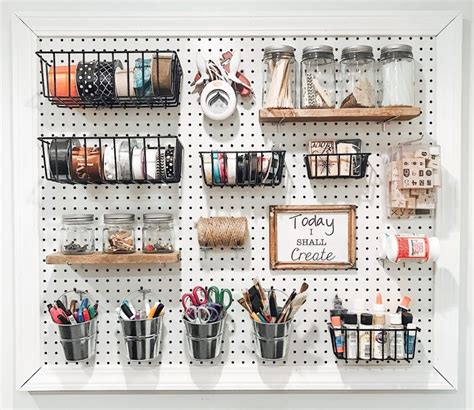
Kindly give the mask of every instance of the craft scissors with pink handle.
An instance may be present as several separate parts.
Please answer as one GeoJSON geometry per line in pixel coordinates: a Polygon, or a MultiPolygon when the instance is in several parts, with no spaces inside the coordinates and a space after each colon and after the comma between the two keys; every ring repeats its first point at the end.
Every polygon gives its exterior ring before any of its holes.
{"type": "Polygon", "coordinates": [[[195,286],[191,293],[187,293],[183,294],[181,299],[182,305],[185,311],[191,306],[199,306],[207,304],[208,300],[208,295],[206,289],[200,286],[195,286]]]}

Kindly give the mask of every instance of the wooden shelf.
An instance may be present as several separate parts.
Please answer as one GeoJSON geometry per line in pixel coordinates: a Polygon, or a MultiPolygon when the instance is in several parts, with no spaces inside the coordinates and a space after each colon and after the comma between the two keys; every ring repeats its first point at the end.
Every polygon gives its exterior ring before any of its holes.
{"type": "Polygon", "coordinates": [[[417,117],[422,113],[420,107],[384,107],[382,108],[365,108],[323,109],[280,109],[276,108],[262,109],[259,112],[259,117],[261,122],[330,122],[349,121],[353,122],[358,121],[371,121],[384,122],[393,120],[396,121],[407,121],[417,117]]]}
{"type": "Polygon", "coordinates": [[[139,252],[131,254],[107,254],[100,252],[86,255],[65,255],[61,253],[55,253],[46,256],[46,264],[61,264],[74,265],[85,264],[89,265],[96,264],[156,264],[175,263],[179,262],[180,253],[178,252],[158,254],[148,254],[139,252]]]}

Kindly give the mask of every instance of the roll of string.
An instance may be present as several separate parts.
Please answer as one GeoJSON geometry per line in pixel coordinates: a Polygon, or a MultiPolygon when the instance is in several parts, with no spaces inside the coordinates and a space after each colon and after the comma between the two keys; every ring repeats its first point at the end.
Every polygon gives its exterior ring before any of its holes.
{"type": "Polygon", "coordinates": [[[223,247],[240,248],[243,246],[246,241],[248,229],[246,217],[214,217],[210,218],[200,218],[196,225],[196,228],[198,232],[198,240],[200,247],[205,248],[223,247]]]}

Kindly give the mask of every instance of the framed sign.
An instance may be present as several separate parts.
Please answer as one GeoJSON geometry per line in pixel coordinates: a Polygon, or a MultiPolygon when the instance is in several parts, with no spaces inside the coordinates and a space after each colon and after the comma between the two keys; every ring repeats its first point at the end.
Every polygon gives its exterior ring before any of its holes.
{"type": "Polygon", "coordinates": [[[270,206],[270,269],[312,269],[341,269],[354,268],[356,259],[356,234],[355,229],[356,205],[330,205],[318,206],[306,205],[302,206],[294,205],[284,205],[282,206],[270,206]]]}

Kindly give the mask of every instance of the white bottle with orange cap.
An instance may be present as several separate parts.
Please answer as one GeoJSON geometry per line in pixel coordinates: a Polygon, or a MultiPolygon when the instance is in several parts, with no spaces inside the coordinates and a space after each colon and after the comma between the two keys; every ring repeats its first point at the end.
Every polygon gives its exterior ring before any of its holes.
{"type": "Polygon", "coordinates": [[[376,302],[373,306],[373,327],[375,330],[371,333],[373,334],[372,347],[372,358],[382,360],[388,358],[388,352],[387,335],[384,329],[385,323],[385,306],[382,302],[382,296],[379,292],[376,297],[376,302]]]}

